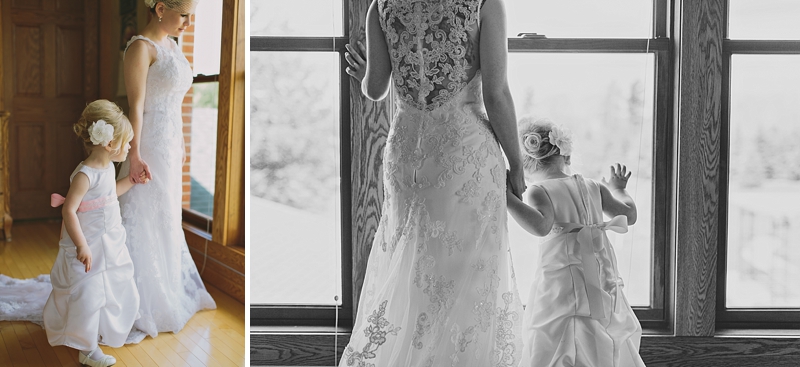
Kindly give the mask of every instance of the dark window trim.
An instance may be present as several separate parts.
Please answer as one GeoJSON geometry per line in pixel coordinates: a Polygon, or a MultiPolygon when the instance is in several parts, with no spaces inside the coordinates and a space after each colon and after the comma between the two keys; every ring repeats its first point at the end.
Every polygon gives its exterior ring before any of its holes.
{"type": "Polygon", "coordinates": [[[723,55],[722,66],[723,64],[721,119],[722,117],[720,144],[721,144],[720,161],[719,221],[717,259],[716,322],[716,329],[800,329],[800,308],[730,308],[726,307],[727,285],[727,250],[729,182],[730,148],[730,133],[731,63],[733,55],[800,55],[800,40],[789,41],[779,40],[733,40],[727,39],[729,32],[728,6],[725,2],[724,38],[722,46],[723,55]]]}
{"type": "Polygon", "coordinates": [[[182,208],[182,221],[195,227],[201,229],[209,234],[211,234],[213,226],[213,219],[212,217],[192,209],[186,208],[182,208]]]}
{"type": "Polygon", "coordinates": [[[203,74],[199,74],[193,77],[193,84],[202,83],[219,82],[219,74],[207,75],[203,74]]]}

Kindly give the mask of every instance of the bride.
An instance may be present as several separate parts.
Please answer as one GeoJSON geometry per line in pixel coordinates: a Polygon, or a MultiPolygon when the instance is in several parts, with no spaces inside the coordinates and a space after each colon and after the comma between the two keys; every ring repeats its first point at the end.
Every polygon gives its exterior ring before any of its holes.
{"type": "Polygon", "coordinates": [[[140,34],[129,41],[124,60],[124,77],[130,107],[129,118],[135,131],[128,159],[121,165],[120,178],[130,174],[153,179],[146,185],[140,185],[120,198],[123,225],[127,233],[127,244],[135,269],[135,280],[140,293],[140,317],[136,322],[129,341],[140,341],[146,334],[155,338],[159,332],[179,332],[196,311],[216,308],[215,303],[205,288],[188,250],[181,223],[182,167],[186,158],[182,127],[181,103],[193,82],[191,66],[175,42],[167,36],[178,37],[191,23],[191,17],[197,4],[197,0],[144,0],[153,17],[140,34]]]}
{"type": "Polygon", "coordinates": [[[506,71],[507,45],[504,13],[501,0],[453,0],[446,3],[432,0],[373,0],[367,14],[366,63],[357,48],[348,45],[348,74],[362,82],[362,92],[371,99],[382,99],[393,84],[396,108],[383,153],[384,200],[382,214],[368,262],[353,332],[339,365],[346,366],[517,366],[520,358],[522,308],[516,288],[507,237],[506,184],[519,196],[525,189],[517,140],[513,101],[508,90],[506,71]],[[508,183],[503,153],[509,161],[508,183]]]}

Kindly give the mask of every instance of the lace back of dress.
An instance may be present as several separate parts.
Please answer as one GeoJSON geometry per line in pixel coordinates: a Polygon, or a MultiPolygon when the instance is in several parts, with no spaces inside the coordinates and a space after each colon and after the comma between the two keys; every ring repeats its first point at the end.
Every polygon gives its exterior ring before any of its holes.
{"type": "Polygon", "coordinates": [[[421,109],[431,110],[445,103],[462,90],[477,72],[477,43],[480,14],[482,0],[379,0],[380,21],[386,37],[392,63],[394,85],[398,93],[398,98],[421,109]]]}

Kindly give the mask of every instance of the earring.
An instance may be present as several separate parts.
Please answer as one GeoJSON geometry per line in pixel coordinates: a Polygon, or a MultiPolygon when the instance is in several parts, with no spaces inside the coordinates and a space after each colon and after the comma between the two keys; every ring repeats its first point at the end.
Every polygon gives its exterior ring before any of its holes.
{"type": "Polygon", "coordinates": [[[159,17],[159,22],[163,21],[162,20],[162,17],[159,17]]]}

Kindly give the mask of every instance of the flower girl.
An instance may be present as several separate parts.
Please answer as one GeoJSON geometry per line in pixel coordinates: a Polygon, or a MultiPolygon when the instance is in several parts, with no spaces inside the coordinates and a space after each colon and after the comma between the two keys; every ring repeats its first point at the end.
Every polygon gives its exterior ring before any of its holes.
{"type": "Polygon", "coordinates": [[[111,356],[105,355],[98,346],[98,342],[114,347],[122,347],[138,315],[139,295],[133,278],[134,270],[125,242],[126,232],[121,224],[120,211],[117,199],[134,185],[127,177],[114,181],[115,171],[112,161],[119,162],[126,158],[133,134],[131,125],[118,106],[106,100],[99,100],[88,104],[73,129],[83,142],[89,155],[74,171],[70,177],[71,184],[66,198],[53,193],[51,200],[54,207],[63,204],[63,223],[58,255],[51,271],[52,291],[44,307],[43,318],[46,332],[50,345],[63,345],[79,350],[79,363],[95,367],[111,366],[117,361],[111,356]]]}
{"type": "Polygon", "coordinates": [[[524,122],[520,130],[524,169],[535,184],[526,196],[529,206],[507,191],[508,209],[516,221],[531,234],[544,237],[540,250],[540,261],[524,315],[524,346],[521,367],[573,366],[598,367],[645,366],[638,353],[641,336],[641,327],[622,291],[622,282],[619,277],[614,250],[604,231],[611,230],[623,233],[636,221],[636,205],[625,190],[630,173],[624,165],[611,166],[611,179],[601,183],[581,176],[567,174],[572,152],[572,141],[568,132],[546,120],[524,122]],[[603,213],[613,219],[603,223],[603,213]]]}

